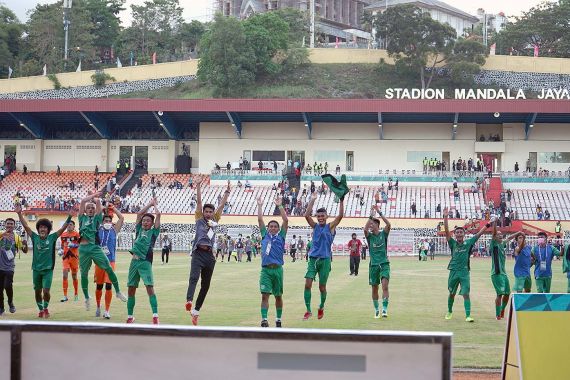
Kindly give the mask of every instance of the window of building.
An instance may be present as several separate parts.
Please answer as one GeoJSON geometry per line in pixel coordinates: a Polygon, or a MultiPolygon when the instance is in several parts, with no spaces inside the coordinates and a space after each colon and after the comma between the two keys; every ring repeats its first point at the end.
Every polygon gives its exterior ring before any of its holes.
{"type": "Polygon", "coordinates": [[[570,152],[540,152],[539,154],[538,152],[538,157],[539,163],[543,164],[550,163],[570,163],[570,152]]]}

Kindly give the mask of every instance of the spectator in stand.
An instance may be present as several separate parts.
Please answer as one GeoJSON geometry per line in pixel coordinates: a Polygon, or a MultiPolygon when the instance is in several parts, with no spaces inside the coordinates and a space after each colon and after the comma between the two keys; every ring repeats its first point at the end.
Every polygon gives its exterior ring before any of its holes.
{"type": "Polygon", "coordinates": [[[251,189],[252,187],[251,182],[250,184],[249,180],[246,179],[245,185],[245,189],[251,189]]]}
{"type": "Polygon", "coordinates": [[[340,165],[337,164],[335,171],[335,174],[340,174],[341,170],[340,165]]]}
{"type": "Polygon", "coordinates": [[[61,170],[59,165],[57,165],[56,175],[59,176],[61,175],[61,170]]]}
{"type": "Polygon", "coordinates": [[[75,184],[73,180],[71,180],[69,184],[69,187],[70,191],[74,191],[75,189],[75,184]]]}
{"type": "Polygon", "coordinates": [[[3,166],[1,167],[0,168],[0,181],[4,179],[5,175],[5,170],[3,166]]]}
{"type": "Polygon", "coordinates": [[[518,173],[519,169],[519,165],[517,161],[514,166],[514,169],[515,173],[518,173]]]}
{"type": "Polygon", "coordinates": [[[27,171],[28,169],[26,165],[24,165],[23,168],[23,174],[26,175],[27,175],[27,171]]]}
{"type": "Polygon", "coordinates": [[[359,266],[361,258],[360,255],[360,251],[362,246],[362,242],[358,239],[356,233],[352,233],[352,239],[347,243],[350,255],[350,275],[358,276],[359,266]]]}
{"type": "Polygon", "coordinates": [[[237,185],[238,188],[241,188],[242,186],[242,184],[240,180],[238,180],[237,185]]]}
{"type": "Polygon", "coordinates": [[[192,189],[193,187],[193,178],[190,176],[188,180],[188,187],[192,189]]]}
{"type": "Polygon", "coordinates": [[[415,201],[413,201],[410,207],[411,213],[413,217],[416,217],[417,211],[416,205],[415,201]]]}
{"type": "Polygon", "coordinates": [[[231,165],[229,161],[228,160],[226,167],[226,168],[228,171],[231,170],[231,165]]]}
{"type": "Polygon", "coordinates": [[[551,216],[551,215],[547,209],[545,209],[544,214],[544,220],[550,220],[551,216]]]}
{"type": "Polygon", "coordinates": [[[97,166],[96,164],[94,172],[95,176],[98,176],[99,172],[98,164],[97,166]]]}
{"type": "Polygon", "coordinates": [[[239,162],[239,169],[241,170],[245,169],[244,165],[244,161],[243,157],[240,157],[239,162]]]}
{"type": "Polygon", "coordinates": [[[263,162],[260,160],[258,163],[258,169],[261,171],[263,168],[263,162]]]}

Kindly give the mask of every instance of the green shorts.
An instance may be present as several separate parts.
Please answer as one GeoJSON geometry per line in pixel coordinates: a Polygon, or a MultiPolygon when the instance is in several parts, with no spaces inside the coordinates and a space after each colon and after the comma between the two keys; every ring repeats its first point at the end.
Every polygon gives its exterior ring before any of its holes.
{"type": "Polygon", "coordinates": [[[319,285],[326,285],[331,269],[331,258],[323,258],[309,257],[308,265],[306,275],[305,273],[305,278],[315,280],[318,273],[319,279],[319,285]]]}
{"type": "Polygon", "coordinates": [[[515,277],[514,289],[513,290],[518,293],[520,293],[526,290],[530,291],[532,287],[532,281],[530,276],[525,276],[527,277],[515,277]]]}
{"type": "Polygon", "coordinates": [[[154,286],[153,280],[152,265],[149,261],[143,260],[137,260],[133,259],[130,264],[128,274],[128,280],[127,287],[133,287],[138,288],[139,283],[140,279],[142,279],[144,286],[154,286]]]}
{"type": "Polygon", "coordinates": [[[33,284],[35,290],[44,289],[50,289],[51,287],[53,276],[53,269],[48,269],[46,270],[33,270],[33,284]]]}
{"type": "Polygon", "coordinates": [[[567,293],[570,293],[570,277],[568,277],[568,282],[567,293]]]}
{"type": "Polygon", "coordinates": [[[261,268],[259,284],[260,284],[260,292],[263,293],[273,294],[276,298],[283,294],[283,266],[278,266],[274,268],[266,267],[261,268]]]}
{"type": "Polygon", "coordinates": [[[510,284],[507,275],[503,274],[493,274],[492,276],[491,274],[491,279],[492,283],[497,295],[509,295],[511,291],[510,288],[510,284]]]}
{"type": "Polygon", "coordinates": [[[380,284],[382,278],[390,279],[390,262],[380,265],[369,265],[369,285],[375,286],[380,284]]]}
{"type": "Polygon", "coordinates": [[[448,289],[451,294],[455,295],[459,286],[461,285],[461,289],[459,293],[461,295],[468,295],[470,292],[470,274],[468,270],[463,270],[459,271],[451,270],[449,274],[448,281],[448,289]]]}
{"type": "Polygon", "coordinates": [[[550,277],[545,277],[541,278],[537,278],[535,279],[537,288],[537,293],[550,293],[551,286],[551,282],[552,278],[550,277]]]}
{"type": "Polygon", "coordinates": [[[99,268],[101,268],[106,272],[109,270],[113,271],[109,261],[107,257],[100,246],[96,244],[83,244],[79,246],[79,264],[82,277],[83,276],[87,276],[93,261],[99,268]]]}

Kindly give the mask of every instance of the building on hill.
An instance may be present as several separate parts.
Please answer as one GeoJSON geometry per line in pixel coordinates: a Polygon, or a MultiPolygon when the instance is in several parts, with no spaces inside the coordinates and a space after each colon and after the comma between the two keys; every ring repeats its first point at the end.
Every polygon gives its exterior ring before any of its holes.
{"type": "MultiPolygon", "coordinates": [[[[349,42],[369,38],[369,34],[362,29],[362,17],[365,7],[372,2],[368,0],[315,0],[315,10],[316,14],[315,29],[317,33],[325,37],[324,43],[331,43],[336,42],[337,37],[342,41],[349,42]]],[[[246,18],[256,13],[261,13],[273,10],[285,8],[293,8],[309,12],[310,0],[215,0],[215,8],[226,16],[233,16],[241,19],[246,18]]]]}
{"type": "Polygon", "coordinates": [[[466,30],[472,30],[479,21],[477,17],[470,14],[441,1],[435,0],[383,0],[372,3],[364,9],[374,13],[383,12],[389,7],[400,5],[410,4],[415,5],[424,11],[429,13],[433,19],[443,23],[447,23],[456,30],[458,36],[463,35],[466,30]]]}
{"type": "Polygon", "coordinates": [[[482,7],[477,10],[477,16],[481,25],[486,23],[488,32],[492,31],[498,33],[502,31],[506,26],[508,21],[507,17],[504,12],[500,12],[496,14],[490,13],[486,13],[482,7]]]}

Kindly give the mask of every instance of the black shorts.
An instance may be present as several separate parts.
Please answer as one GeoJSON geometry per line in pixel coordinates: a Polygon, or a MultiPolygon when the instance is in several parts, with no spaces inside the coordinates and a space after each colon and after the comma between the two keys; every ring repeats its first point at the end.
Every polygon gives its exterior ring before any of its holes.
{"type": "Polygon", "coordinates": [[[168,248],[164,248],[163,246],[162,251],[162,253],[166,254],[170,252],[170,249],[168,248]]]}
{"type": "Polygon", "coordinates": [[[291,248],[290,251],[291,254],[295,254],[296,253],[296,249],[295,248],[291,248]]]}

